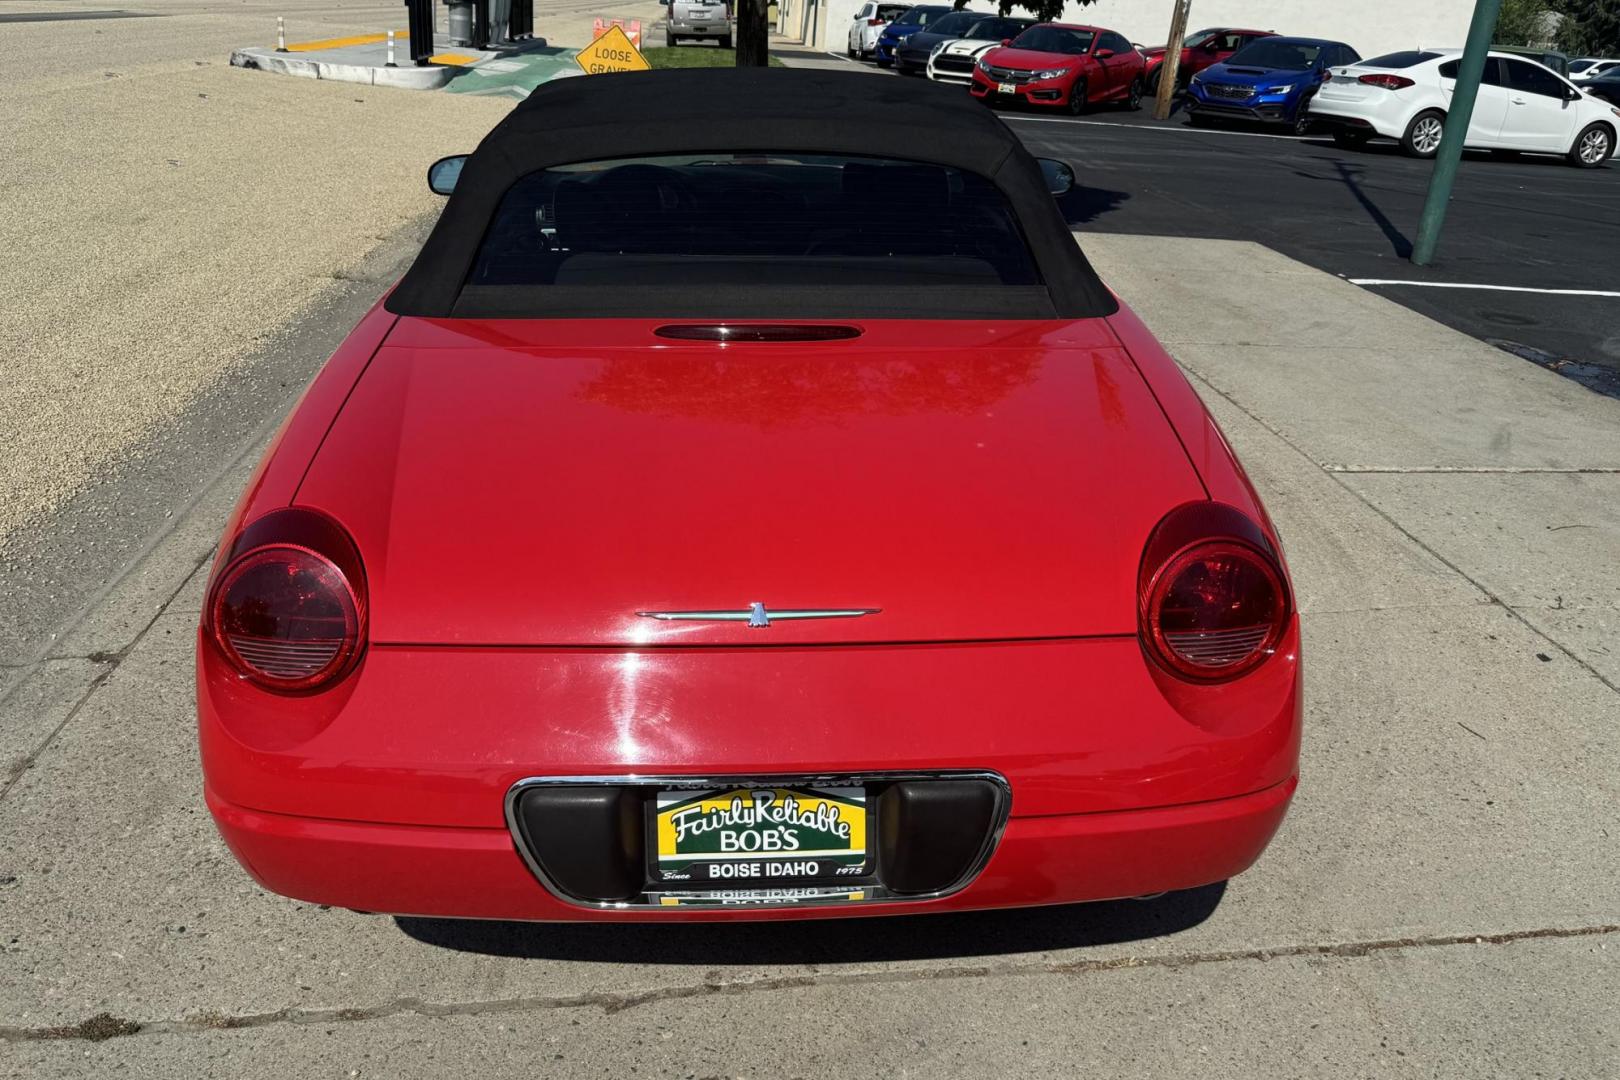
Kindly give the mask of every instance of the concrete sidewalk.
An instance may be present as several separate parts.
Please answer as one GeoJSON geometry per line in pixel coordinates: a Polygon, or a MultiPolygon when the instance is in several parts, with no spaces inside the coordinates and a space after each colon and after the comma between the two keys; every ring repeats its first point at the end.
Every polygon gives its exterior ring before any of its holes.
{"type": "Polygon", "coordinates": [[[191,651],[206,559],[255,455],[240,459],[112,593],[0,706],[0,749],[11,775],[0,809],[0,1076],[486,1076],[886,1075],[1373,1076],[1609,1076],[1620,1051],[1612,1004],[1620,990],[1620,661],[1613,652],[1620,594],[1620,404],[1250,243],[1088,235],[1082,241],[1104,275],[1181,359],[1251,471],[1288,544],[1306,631],[1308,714],[1303,788],[1283,832],[1258,868],[1227,886],[1152,902],[995,914],[776,926],[530,927],[393,919],[311,907],[262,894],[228,857],[202,809],[192,724],[191,651]],[[1156,270],[1195,264],[1223,266],[1220,275],[1156,270]]]}

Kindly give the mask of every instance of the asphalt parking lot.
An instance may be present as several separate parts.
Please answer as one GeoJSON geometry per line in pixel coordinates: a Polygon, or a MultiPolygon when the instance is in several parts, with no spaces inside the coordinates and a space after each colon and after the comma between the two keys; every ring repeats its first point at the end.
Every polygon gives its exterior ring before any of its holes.
{"type": "MultiPolygon", "coordinates": [[[[1620,403],[1477,340],[1486,320],[1451,292],[1351,284],[1415,274],[1398,256],[1421,196],[1421,169],[1391,155],[1342,153],[1329,144],[1161,129],[1140,115],[1013,121],[1034,148],[1072,160],[1088,186],[1065,206],[1087,254],[1182,364],[1248,467],[1287,542],[1307,639],[1303,788],[1282,833],[1257,868],[1231,882],[1164,898],[1074,908],[789,925],[609,927],[474,923],[367,915],[296,903],[259,890],[223,848],[201,803],[191,657],[206,570],[222,525],[270,431],[334,344],[399,273],[435,212],[415,170],[493,121],[495,104],[366,94],[216,66],[243,24],[227,17],[129,18],[153,53],[115,80],[94,64],[33,78],[1,63],[18,118],[0,148],[24,161],[0,234],[37,255],[0,266],[0,284],[38,294],[0,336],[15,497],[51,490],[0,536],[0,1077],[812,1077],[847,1071],[889,1076],[1613,1077],[1620,1054],[1620,647],[1620,403]],[[296,136],[297,158],[240,134],[278,125],[296,136]],[[198,32],[197,56],[151,27],[166,21],[198,32]],[[217,106],[226,116],[182,125],[169,114],[217,106]],[[249,185],[220,208],[208,200],[212,184],[249,185]],[[70,119],[78,137],[49,143],[41,134],[70,119]],[[98,247],[134,256],[110,275],[98,247]],[[60,227],[93,207],[97,230],[60,227]],[[183,274],[188,246],[210,256],[183,274]],[[74,306],[111,309],[93,324],[74,306]],[[56,400],[45,422],[26,406],[56,400]]],[[[1465,174],[1438,277],[1451,282],[1616,282],[1614,166],[1596,173],[1482,160],[1465,174]]],[[[1526,345],[1614,364],[1617,299],[1491,293],[1526,345]]]]}
{"type": "MultiPolygon", "coordinates": [[[[1255,240],[1316,268],[1353,281],[1472,336],[1519,350],[1607,393],[1620,394],[1620,258],[1614,243],[1620,228],[1620,158],[1597,170],[1576,170],[1551,155],[1523,155],[1513,161],[1469,151],[1459,173],[1438,258],[1429,269],[1408,262],[1432,166],[1403,156],[1393,143],[1375,143],[1361,150],[1340,149],[1325,134],[1298,138],[1255,126],[1231,130],[1192,129],[1179,107],[1166,122],[1153,120],[1150,103],[1137,113],[1104,104],[1080,119],[1020,109],[1001,113],[1035,153],[1070,161],[1082,186],[1063,204],[1072,224],[1085,231],[1255,240]]],[[[895,78],[870,62],[837,57],[834,62],[895,78]]],[[[1187,273],[1219,269],[1189,265],[1187,273]]]]}

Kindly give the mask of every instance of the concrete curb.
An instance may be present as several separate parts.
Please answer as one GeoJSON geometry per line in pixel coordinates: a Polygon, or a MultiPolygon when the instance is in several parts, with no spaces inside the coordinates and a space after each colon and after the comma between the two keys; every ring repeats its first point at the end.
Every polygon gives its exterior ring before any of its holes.
{"type": "Polygon", "coordinates": [[[279,52],[269,47],[249,47],[233,51],[229,62],[233,66],[299,77],[419,90],[434,90],[445,86],[456,74],[456,68],[436,65],[421,67],[408,63],[394,68],[372,65],[341,63],[311,58],[307,55],[279,52]]]}

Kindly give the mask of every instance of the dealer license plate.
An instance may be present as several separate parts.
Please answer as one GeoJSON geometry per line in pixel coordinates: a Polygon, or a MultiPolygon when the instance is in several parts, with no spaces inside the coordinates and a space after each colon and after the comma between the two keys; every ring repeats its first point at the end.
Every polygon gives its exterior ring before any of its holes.
{"type": "Polygon", "coordinates": [[[864,787],[758,788],[660,791],[655,800],[651,824],[654,880],[695,886],[753,887],[764,884],[834,880],[864,875],[868,868],[868,809],[864,787]]]}
{"type": "Polygon", "coordinates": [[[1002,94],[1016,94],[1016,85],[1012,83],[1004,82],[998,84],[997,91],[1002,94]]]}
{"type": "Polygon", "coordinates": [[[869,890],[832,885],[743,889],[727,889],[723,888],[672,892],[656,892],[648,894],[660,907],[705,906],[713,907],[819,903],[860,903],[868,898],[869,890]]]}

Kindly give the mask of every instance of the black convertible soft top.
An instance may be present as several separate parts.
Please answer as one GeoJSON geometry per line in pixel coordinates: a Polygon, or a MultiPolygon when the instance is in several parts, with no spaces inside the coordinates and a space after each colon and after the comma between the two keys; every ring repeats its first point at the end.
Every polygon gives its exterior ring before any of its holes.
{"type": "MultiPolygon", "coordinates": [[[[840,289],[772,286],[728,291],[726,311],[689,311],[669,289],[617,290],[612,302],[577,295],[572,303],[538,298],[531,313],[463,303],[463,289],[483,238],[509,189],[528,174],[561,165],[664,154],[778,151],[898,159],[959,169],[988,178],[1006,197],[1038,266],[1042,284],[1034,289],[999,290],[1027,294],[1003,311],[995,298],[919,300],[914,291],[895,290],[892,311],[861,311],[865,317],[1087,317],[1111,314],[1118,306],[1080,251],[1034,159],[1004,123],[960,88],[851,71],[752,68],[668,70],[559,79],[541,86],[487,134],[471,155],[439,220],[410,269],[385,303],[389,312],[414,316],[613,314],[650,317],[839,317],[840,289]]],[[[578,292],[587,286],[551,286],[527,291],[578,292]]]]}

